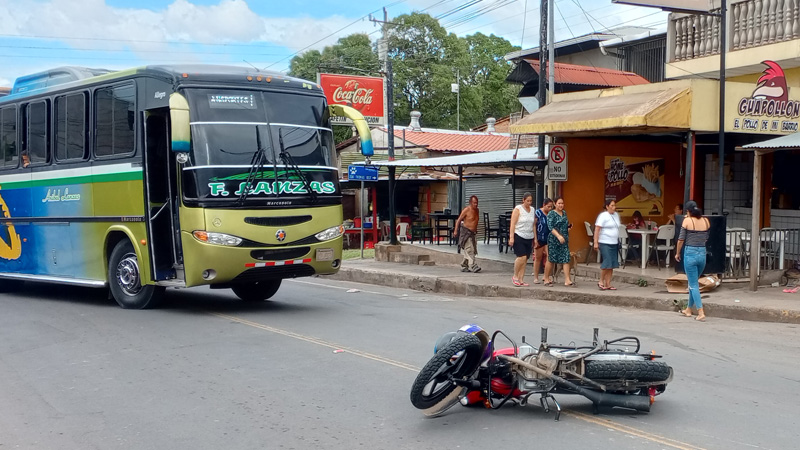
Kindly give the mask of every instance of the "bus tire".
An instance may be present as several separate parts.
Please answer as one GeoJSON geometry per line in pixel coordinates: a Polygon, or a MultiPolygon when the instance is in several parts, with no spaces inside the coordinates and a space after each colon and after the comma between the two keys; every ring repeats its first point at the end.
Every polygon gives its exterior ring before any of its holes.
{"type": "Polygon", "coordinates": [[[109,285],[112,295],[121,308],[128,309],[145,309],[155,307],[163,296],[164,288],[153,285],[142,285],[141,278],[137,256],[131,243],[126,239],[116,244],[109,257],[108,276],[109,285]]]}
{"type": "Polygon", "coordinates": [[[237,297],[244,301],[262,301],[267,300],[275,295],[279,288],[282,282],[281,278],[276,280],[266,280],[245,284],[241,284],[232,286],[232,290],[237,297]]]}

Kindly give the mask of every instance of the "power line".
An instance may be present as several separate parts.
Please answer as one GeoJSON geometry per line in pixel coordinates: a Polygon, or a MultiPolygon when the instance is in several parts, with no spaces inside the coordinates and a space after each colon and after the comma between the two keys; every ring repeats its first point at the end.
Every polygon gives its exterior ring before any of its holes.
{"type": "Polygon", "coordinates": [[[60,36],[48,35],[35,35],[13,34],[0,34],[0,37],[35,39],[68,40],[98,41],[109,42],[144,43],[179,45],[195,45],[212,46],[235,47],[272,47],[281,48],[284,46],[265,44],[245,44],[223,43],[180,41],[150,40],[136,39],[101,38],[87,37],[60,36]]]}

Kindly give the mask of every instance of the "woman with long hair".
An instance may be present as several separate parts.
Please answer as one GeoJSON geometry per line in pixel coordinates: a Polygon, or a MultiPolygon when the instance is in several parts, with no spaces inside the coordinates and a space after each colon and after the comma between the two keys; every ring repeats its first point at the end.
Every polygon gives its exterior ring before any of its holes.
{"type": "Polygon", "coordinates": [[[547,224],[547,216],[549,212],[554,207],[553,202],[550,198],[545,198],[541,208],[535,211],[534,224],[535,233],[534,240],[533,284],[540,284],[539,280],[540,268],[544,270],[545,262],[545,258],[547,258],[547,241],[550,230],[547,224]]]}
{"type": "Polygon", "coordinates": [[[510,223],[509,244],[513,249],[516,257],[514,265],[514,273],[512,277],[512,283],[516,286],[530,286],[523,281],[527,262],[533,250],[533,240],[535,236],[533,224],[534,224],[534,208],[532,208],[532,194],[529,192],[524,192],[521,204],[516,206],[512,214],[510,223]]]}
{"type": "Polygon", "coordinates": [[[705,316],[699,290],[699,277],[705,268],[706,260],[706,245],[710,224],[707,218],[702,218],[702,212],[694,201],[685,203],[689,216],[683,221],[676,247],[675,259],[679,262],[684,258],[684,268],[688,280],[689,292],[689,297],[687,308],[679,312],[687,317],[692,317],[692,307],[697,308],[697,321],[705,321],[705,316]],[[681,251],[685,248],[685,254],[681,257],[681,251]]]}
{"type": "Polygon", "coordinates": [[[552,286],[553,282],[551,276],[554,268],[554,264],[562,264],[565,277],[565,286],[573,286],[576,284],[571,280],[570,267],[570,263],[571,257],[569,247],[569,229],[571,226],[568,219],[567,213],[564,209],[564,198],[558,197],[555,202],[555,209],[548,214],[548,226],[550,229],[550,234],[548,237],[548,258],[545,270],[545,286],[552,286]]]}
{"type": "Polygon", "coordinates": [[[599,214],[595,223],[593,248],[601,254],[601,276],[597,286],[601,290],[617,290],[611,284],[613,273],[613,269],[619,267],[618,256],[619,234],[619,229],[620,223],[619,216],[616,212],[616,202],[612,199],[607,199],[604,206],[605,211],[599,214]]]}

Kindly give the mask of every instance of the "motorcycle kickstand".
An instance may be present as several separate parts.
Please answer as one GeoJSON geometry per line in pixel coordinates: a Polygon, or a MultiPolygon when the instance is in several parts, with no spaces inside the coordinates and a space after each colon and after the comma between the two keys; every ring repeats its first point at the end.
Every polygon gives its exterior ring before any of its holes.
{"type": "Polygon", "coordinates": [[[561,412],[562,411],[560,405],[555,398],[555,397],[548,393],[542,393],[540,400],[542,407],[546,413],[550,413],[550,409],[548,399],[552,401],[556,409],[556,414],[555,421],[559,421],[561,412]]]}

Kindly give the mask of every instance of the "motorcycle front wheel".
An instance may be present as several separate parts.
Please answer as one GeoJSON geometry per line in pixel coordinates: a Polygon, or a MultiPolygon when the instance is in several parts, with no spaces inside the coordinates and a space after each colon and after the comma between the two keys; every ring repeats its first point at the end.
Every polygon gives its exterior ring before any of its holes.
{"type": "Polygon", "coordinates": [[[422,410],[426,416],[435,416],[441,414],[457,403],[466,388],[455,385],[452,381],[456,379],[463,380],[467,379],[473,375],[480,365],[483,351],[482,344],[478,337],[471,334],[464,334],[457,337],[437,352],[434,356],[423,368],[418,375],[413,384],[410,395],[411,403],[417,408],[422,410]]]}

